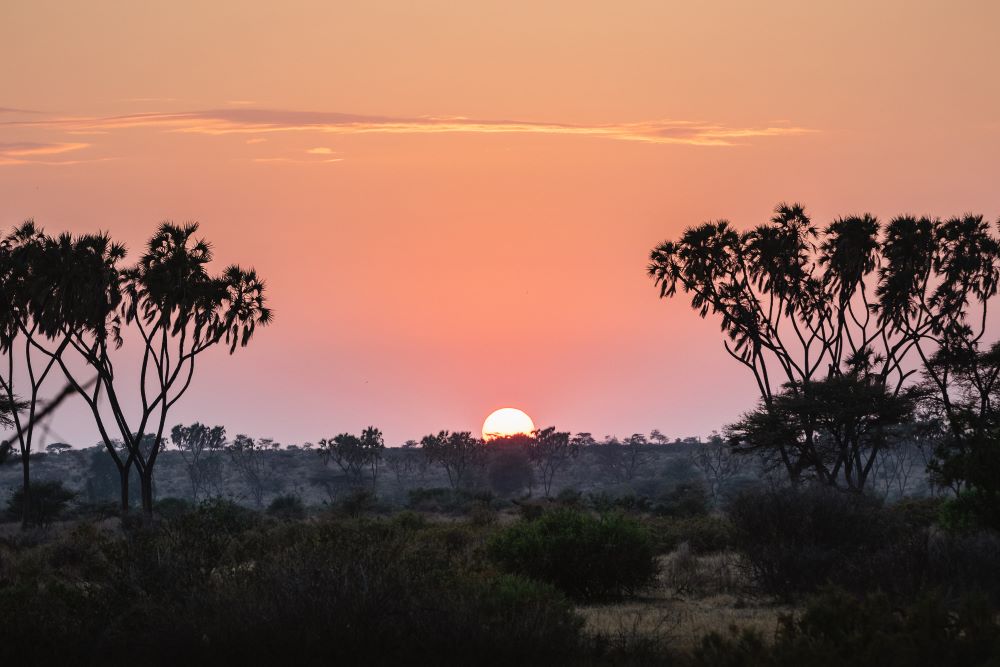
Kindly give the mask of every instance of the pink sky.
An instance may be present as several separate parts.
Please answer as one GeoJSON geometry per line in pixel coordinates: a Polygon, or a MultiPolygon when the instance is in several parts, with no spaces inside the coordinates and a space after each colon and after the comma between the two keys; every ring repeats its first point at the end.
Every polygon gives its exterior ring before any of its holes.
{"type": "MultiPolygon", "coordinates": [[[[220,351],[204,362],[170,423],[198,420],[291,444],[377,424],[394,444],[441,428],[478,430],[489,411],[508,404],[523,409],[539,424],[604,435],[661,430],[671,437],[709,433],[753,405],[754,383],[723,354],[716,322],[699,320],[683,301],[662,302],[644,272],[648,252],[656,243],[706,219],[727,218],[742,227],[760,222],[782,200],[802,200],[819,223],[849,213],[950,215],[970,211],[1000,217],[1000,58],[994,42],[1000,4],[980,2],[706,2],[404,2],[22,3],[2,9],[0,53],[6,65],[0,94],[0,219],[6,227],[32,216],[51,232],[107,230],[135,250],[160,220],[198,220],[222,262],[252,264],[267,278],[277,321],[232,359],[220,351]]],[[[51,435],[88,445],[96,436],[79,405],[59,413],[51,435]]]]}

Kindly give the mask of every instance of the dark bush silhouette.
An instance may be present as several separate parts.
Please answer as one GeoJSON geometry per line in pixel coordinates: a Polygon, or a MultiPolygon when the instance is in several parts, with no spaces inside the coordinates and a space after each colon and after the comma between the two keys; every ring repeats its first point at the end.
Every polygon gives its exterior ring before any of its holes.
{"type": "Polygon", "coordinates": [[[275,498],[269,505],[266,512],[271,516],[284,520],[295,520],[304,518],[306,514],[305,508],[301,498],[294,495],[283,495],[275,498]]]}
{"type": "Polygon", "coordinates": [[[555,509],[532,521],[522,521],[496,536],[490,544],[490,554],[504,570],[551,583],[575,599],[584,600],[612,599],[637,592],[651,583],[657,572],[653,540],[643,526],[635,520],[618,515],[595,516],[570,509],[555,509]]]}
{"type": "Polygon", "coordinates": [[[508,447],[497,451],[490,462],[487,475],[490,487],[498,495],[506,497],[520,494],[531,487],[533,479],[533,472],[531,462],[526,452],[519,448],[508,447]]]}
{"type": "Polygon", "coordinates": [[[25,518],[28,525],[47,526],[64,512],[72,500],[76,497],[75,493],[65,488],[61,481],[35,481],[31,487],[31,495],[26,498],[24,490],[20,489],[12,493],[7,508],[8,515],[12,518],[20,519],[25,518]]]}
{"type": "Polygon", "coordinates": [[[908,528],[898,517],[883,509],[880,501],[867,496],[842,492],[824,487],[809,487],[802,489],[789,488],[741,494],[729,505],[728,514],[733,526],[733,542],[753,580],[767,592],[781,596],[791,596],[814,591],[824,584],[832,583],[854,591],[865,592],[878,588],[913,591],[923,571],[926,539],[923,531],[908,528]]]}
{"type": "Polygon", "coordinates": [[[779,667],[857,665],[863,667],[882,667],[886,665],[914,667],[937,667],[941,665],[993,665],[1000,652],[1000,626],[995,619],[995,611],[977,597],[969,597],[951,605],[939,597],[930,595],[902,608],[881,594],[859,598],[834,589],[826,592],[810,601],[803,614],[784,618],[774,642],[766,642],[761,635],[752,631],[733,632],[728,638],[714,633],[704,638],[694,653],[694,665],[708,667],[748,666],[779,667]]]}
{"type": "Polygon", "coordinates": [[[4,642],[0,642],[0,662],[15,664],[29,654],[35,663],[52,664],[70,656],[80,664],[129,664],[141,654],[143,664],[336,664],[551,664],[575,660],[583,647],[580,636],[581,622],[561,593],[548,585],[514,575],[498,575],[482,567],[481,542],[467,527],[422,524],[414,521],[261,522],[246,511],[223,502],[211,502],[176,520],[157,526],[135,521],[124,538],[99,531],[75,531],[53,545],[25,550],[0,587],[0,614],[6,621],[4,642]]]}

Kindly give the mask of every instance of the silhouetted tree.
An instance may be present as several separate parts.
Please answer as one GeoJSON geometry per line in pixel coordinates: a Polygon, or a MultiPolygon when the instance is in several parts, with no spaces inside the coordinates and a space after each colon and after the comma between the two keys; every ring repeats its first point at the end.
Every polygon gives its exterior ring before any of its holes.
{"type": "Polygon", "coordinates": [[[220,471],[215,454],[225,447],[226,441],[225,428],[221,426],[209,427],[197,422],[189,426],[175,425],[171,431],[171,441],[183,458],[191,486],[192,500],[197,503],[199,494],[206,486],[217,485],[217,480],[213,479],[220,471]]]}
{"type": "Polygon", "coordinates": [[[726,444],[719,435],[714,435],[708,442],[699,444],[692,450],[691,460],[694,465],[702,474],[706,480],[713,505],[718,506],[722,490],[727,483],[735,477],[742,473],[746,466],[746,459],[726,444]]]}
{"type": "MultiPolygon", "coordinates": [[[[763,410],[773,422],[775,401],[788,390],[810,404],[815,389],[835,387],[819,383],[849,374],[863,362],[866,383],[882,387],[878,396],[895,397],[913,380],[915,356],[935,388],[955,438],[962,439],[961,411],[952,410],[951,357],[939,368],[931,361],[938,349],[976,351],[985,331],[988,302],[996,293],[1000,245],[980,215],[943,220],[898,216],[883,227],[871,214],[839,218],[821,230],[811,222],[801,205],[779,205],[770,221],[741,234],[723,220],[687,230],[678,241],[663,243],[652,251],[649,272],[666,298],[683,291],[702,318],[710,313],[719,316],[728,354],[751,372],[759,388],[763,410]]],[[[803,419],[795,437],[771,438],[769,447],[793,484],[805,474],[821,475],[816,463],[822,459],[815,422],[803,419]]]]}
{"type": "Polygon", "coordinates": [[[493,454],[490,461],[487,476],[491,489],[500,496],[510,496],[531,488],[533,481],[533,469],[526,450],[523,446],[507,446],[494,440],[490,445],[490,449],[493,454]]]}
{"type": "Polygon", "coordinates": [[[486,446],[483,440],[473,437],[470,432],[458,432],[440,431],[439,433],[425,436],[421,441],[421,449],[429,462],[441,465],[445,470],[450,484],[453,489],[461,488],[468,472],[473,468],[482,465],[485,460],[486,446]]]}
{"type": "Polygon", "coordinates": [[[247,486],[256,506],[261,509],[265,492],[274,475],[274,463],[272,455],[281,445],[270,439],[264,439],[256,440],[240,433],[225,448],[237,471],[247,486]]]}
{"type": "Polygon", "coordinates": [[[529,459],[537,471],[542,481],[545,496],[549,497],[554,477],[557,472],[563,468],[578,454],[580,445],[576,440],[571,438],[569,432],[557,432],[553,426],[545,429],[535,431],[527,440],[527,451],[529,459]]]}
{"type": "MultiPolygon", "coordinates": [[[[5,359],[0,365],[0,391],[7,404],[21,404],[23,409],[11,412],[16,441],[19,445],[25,513],[31,506],[30,463],[36,427],[40,423],[41,391],[52,370],[57,367],[70,341],[62,332],[60,324],[77,320],[80,314],[74,301],[79,293],[79,286],[74,283],[79,265],[92,247],[107,241],[104,236],[85,236],[74,238],[66,234],[56,238],[48,237],[30,219],[0,240],[0,301],[4,306],[0,311],[0,353],[5,359]]],[[[65,391],[53,403],[58,404],[66,396],[65,391]]],[[[26,527],[28,518],[26,513],[21,524],[26,527]]]]}
{"type": "Polygon", "coordinates": [[[72,446],[67,443],[58,442],[56,443],[52,443],[46,446],[46,452],[56,455],[72,450],[72,446]]]}
{"type": "Polygon", "coordinates": [[[948,390],[928,393],[925,404],[933,421],[944,426],[938,438],[928,468],[935,485],[953,490],[956,498],[952,501],[962,516],[962,521],[1000,529],[1000,396],[1000,343],[996,343],[985,350],[980,350],[979,342],[953,335],[930,360],[925,375],[925,386],[933,388],[943,386],[948,390]]]}
{"type": "MultiPolygon", "coordinates": [[[[98,280],[97,295],[107,292],[114,298],[99,297],[84,325],[67,331],[72,346],[98,375],[99,382],[92,396],[82,389],[106,442],[110,442],[105,425],[107,420],[96,397],[103,390],[108,409],[129,454],[124,467],[135,464],[141,479],[143,510],[152,513],[152,475],[162,444],[167,414],[190,386],[197,356],[223,341],[231,353],[248,343],[258,325],[269,324],[272,312],[265,306],[264,285],[254,271],[231,265],[217,278],[207,272],[213,256],[208,242],[196,239],[197,224],[178,225],[163,223],[147,244],[146,249],[135,266],[117,273],[114,280],[98,280]],[[115,370],[113,350],[121,345],[120,327],[129,326],[142,345],[138,387],[139,409],[132,418],[122,398],[121,385],[130,380],[115,370]],[[153,442],[146,452],[140,445],[149,434],[153,442]],[[109,346],[109,336],[116,344],[109,346]]],[[[118,271],[115,262],[108,269],[118,271]]]]}
{"type": "Polygon", "coordinates": [[[658,445],[665,445],[669,443],[669,438],[657,429],[653,429],[650,433],[649,437],[649,441],[658,445]]]}
{"type": "Polygon", "coordinates": [[[366,468],[370,472],[372,487],[374,488],[385,448],[384,441],[381,431],[371,426],[362,431],[360,437],[347,433],[340,434],[330,439],[324,439],[319,442],[319,453],[327,464],[333,460],[350,479],[359,479],[366,468]]]}

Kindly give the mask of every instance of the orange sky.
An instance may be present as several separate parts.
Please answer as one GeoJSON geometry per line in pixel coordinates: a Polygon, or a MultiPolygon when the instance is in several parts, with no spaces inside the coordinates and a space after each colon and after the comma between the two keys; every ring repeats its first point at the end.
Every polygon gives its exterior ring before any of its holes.
{"type": "MultiPolygon", "coordinates": [[[[202,365],[173,422],[199,420],[287,442],[312,440],[375,423],[393,444],[442,428],[477,430],[491,409],[509,404],[526,410],[538,424],[603,435],[660,429],[671,436],[708,433],[753,405],[754,385],[722,352],[716,323],[700,321],[681,301],[660,302],[644,271],[649,248],[693,223],[725,217],[742,226],[760,222],[780,200],[803,200],[817,221],[864,210],[885,217],[904,212],[944,216],[969,211],[1000,217],[1000,56],[995,45],[1000,3],[982,2],[248,2],[8,2],[0,12],[0,219],[6,227],[32,216],[50,231],[107,229],[135,249],[159,220],[200,220],[221,261],[253,264],[268,280],[277,322],[232,360],[220,351],[202,365]]],[[[94,439],[84,414],[75,407],[59,414],[53,432],[75,442],[94,439]]]]}

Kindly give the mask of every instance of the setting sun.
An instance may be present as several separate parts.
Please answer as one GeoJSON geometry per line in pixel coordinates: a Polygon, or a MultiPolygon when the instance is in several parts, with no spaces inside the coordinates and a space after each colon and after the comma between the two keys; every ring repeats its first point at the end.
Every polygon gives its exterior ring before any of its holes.
{"type": "Polygon", "coordinates": [[[487,417],[483,425],[482,433],[485,440],[491,440],[496,438],[521,434],[530,434],[535,430],[535,426],[531,418],[524,412],[518,409],[506,407],[496,410],[487,417]]]}

